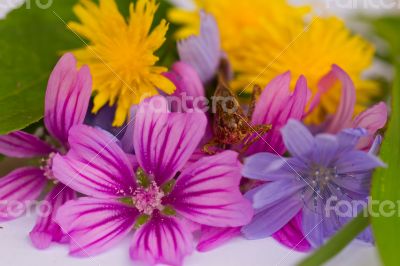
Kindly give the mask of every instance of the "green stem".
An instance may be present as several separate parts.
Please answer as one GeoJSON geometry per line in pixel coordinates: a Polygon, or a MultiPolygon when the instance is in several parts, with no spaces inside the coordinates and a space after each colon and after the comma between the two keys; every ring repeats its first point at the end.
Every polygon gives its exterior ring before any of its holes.
{"type": "Polygon", "coordinates": [[[321,265],[335,256],[340,252],[356,237],[369,225],[369,218],[365,214],[363,210],[359,215],[348,223],[335,235],[324,245],[317,250],[311,255],[298,264],[298,266],[317,266],[321,265]]]}

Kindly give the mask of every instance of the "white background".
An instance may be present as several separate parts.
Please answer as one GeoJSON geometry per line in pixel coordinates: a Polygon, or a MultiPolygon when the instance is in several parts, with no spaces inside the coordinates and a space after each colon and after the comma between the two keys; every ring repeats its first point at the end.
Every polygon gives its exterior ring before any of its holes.
{"type": "MultiPolygon", "coordinates": [[[[52,266],[56,265],[63,266],[111,266],[109,265],[118,266],[133,265],[129,258],[128,253],[130,239],[128,238],[119,245],[110,251],[99,256],[85,259],[69,258],[67,247],[62,245],[54,244],[48,249],[44,251],[38,251],[33,248],[27,235],[33,226],[35,221],[35,217],[25,217],[14,221],[0,224],[0,266],[52,266]]],[[[196,252],[186,258],[185,265],[192,266],[220,266],[224,265],[235,266],[264,266],[275,265],[279,266],[294,265],[303,258],[305,254],[295,252],[281,246],[271,238],[251,241],[238,238],[218,249],[207,253],[200,253],[196,252]]],[[[348,266],[352,265],[373,266],[380,265],[375,248],[356,242],[349,246],[338,256],[327,264],[331,266],[348,266]]],[[[307,1],[297,0],[292,1],[301,4],[310,2],[317,3],[324,13],[335,13],[346,17],[350,14],[356,11],[351,10],[329,9],[324,8],[324,0],[309,0],[307,1]]],[[[6,11],[4,7],[9,6],[21,0],[0,0],[0,18],[5,15],[6,11]]],[[[384,11],[386,10],[363,10],[363,12],[375,13],[384,11]]]]}

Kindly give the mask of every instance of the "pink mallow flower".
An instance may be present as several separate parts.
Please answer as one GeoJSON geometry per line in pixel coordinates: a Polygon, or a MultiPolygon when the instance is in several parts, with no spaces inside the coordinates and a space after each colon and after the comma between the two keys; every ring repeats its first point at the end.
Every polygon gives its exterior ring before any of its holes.
{"type": "Polygon", "coordinates": [[[192,233],[198,224],[222,227],[232,227],[241,226],[250,222],[253,212],[250,203],[242,195],[239,189],[241,165],[236,152],[227,151],[214,156],[202,158],[188,166],[185,165],[197,147],[204,134],[207,122],[205,114],[201,112],[185,113],[170,113],[165,99],[158,96],[140,104],[136,113],[134,129],[134,144],[135,156],[126,154],[108,132],[82,125],[71,128],[69,139],[71,149],[65,156],[57,155],[54,159],[54,173],[61,182],[88,196],[68,202],[58,210],[56,220],[63,230],[71,236],[70,255],[83,256],[95,255],[108,249],[134,230],[130,253],[132,259],[144,261],[148,264],[164,263],[171,265],[181,265],[184,257],[192,252],[194,245],[192,233]],[[154,102],[160,103],[156,109],[154,102]]]}
{"type": "Polygon", "coordinates": [[[30,237],[34,246],[40,249],[48,248],[52,241],[63,242],[68,239],[57,224],[53,220],[56,211],[63,203],[76,197],[75,191],[56,181],[52,168],[55,154],[65,152],[69,147],[67,138],[69,129],[75,125],[82,124],[86,113],[91,93],[92,81],[89,68],[84,65],[80,70],[76,70],[76,61],[72,54],[66,54],[59,61],[51,74],[47,88],[45,100],[45,112],[44,121],[46,128],[52,137],[59,143],[56,148],[49,142],[44,142],[36,136],[22,131],[15,131],[0,137],[0,154],[10,157],[23,158],[41,157],[43,164],[39,167],[30,166],[18,168],[0,179],[0,220],[8,220],[16,218],[24,214],[29,206],[42,195],[46,187],[50,189],[44,200],[48,209],[40,211],[41,215],[38,215],[36,225],[30,233],[30,237]]]}

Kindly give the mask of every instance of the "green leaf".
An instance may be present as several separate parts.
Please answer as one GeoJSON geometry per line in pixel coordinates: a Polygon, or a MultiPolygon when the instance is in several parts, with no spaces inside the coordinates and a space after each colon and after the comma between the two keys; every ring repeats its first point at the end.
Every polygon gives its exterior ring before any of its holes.
{"type": "MultiPolygon", "coordinates": [[[[44,9],[39,7],[36,1],[31,1],[9,14],[5,20],[0,21],[0,134],[5,134],[11,131],[22,129],[43,117],[44,95],[48,78],[51,71],[62,52],[74,49],[85,45],[80,39],[66,27],[65,23],[76,19],[73,13],[72,8],[79,0],[53,0],[51,6],[44,9]]],[[[174,38],[168,38],[166,44],[159,50],[160,64],[169,65],[177,59],[174,38]]],[[[162,0],[156,16],[155,24],[164,18],[169,5],[166,0],[162,0]]],[[[129,11],[128,7],[132,0],[117,0],[122,14],[128,15],[129,11]]],[[[170,26],[169,35],[173,32],[174,28],[170,26]]]]}
{"type": "Polygon", "coordinates": [[[81,46],[81,41],[67,29],[63,21],[68,21],[73,18],[72,7],[78,0],[54,0],[50,8],[42,9],[33,1],[29,1],[30,5],[24,5],[9,14],[6,19],[0,21],[0,34],[1,38],[0,45],[0,134],[4,134],[14,130],[21,129],[38,120],[43,116],[44,94],[49,74],[57,61],[61,52],[67,50],[81,46]]]}
{"type": "Polygon", "coordinates": [[[400,23],[400,16],[383,16],[385,17],[374,18],[371,22],[374,30],[376,34],[377,34],[389,44],[388,51],[384,51],[387,53],[380,53],[384,59],[389,60],[397,57],[398,60],[400,54],[400,37],[399,33],[400,23]]]}
{"type": "MultiPolygon", "coordinates": [[[[381,203],[386,202],[390,202],[397,206],[400,199],[400,179],[398,175],[400,162],[400,90],[400,62],[397,62],[396,73],[396,78],[392,93],[392,113],[389,124],[381,150],[381,158],[388,164],[388,168],[377,170],[373,178],[372,197],[381,203]]],[[[391,266],[398,265],[398,248],[400,244],[400,220],[397,214],[386,218],[383,214],[372,217],[372,225],[377,245],[381,258],[385,265],[391,266]]],[[[380,213],[379,204],[373,206],[374,213],[380,213]]]]}
{"type": "Polygon", "coordinates": [[[317,266],[321,265],[331,259],[341,251],[357,236],[369,225],[369,219],[363,210],[357,217],[352,220],[347,224],[335,235],[324,245],[317,250],[310,256],[298,264],[300,266],[317,266]]]}
{"type": "Polygon", "coordinates": [[[372,225],[377,247],[384,265],[393,266],[398,264],[398,247],[400,244],[400,220],[398,215],[392,215],[388,217],[381,212],[380,208],[382,203],[388,203],[397,206],[400,199],[400,179],[398,176],[398,171],[400,163],[400,65],[400,37],[398,33],[400,26],[400,17],[384,17],[378,18],[373,21],[373,25],[375,32],[387,42],[390,53],[386,55],[395,64],[395,81],[391,93],[391,116],[381,149],[381,159],[388,164],[388,168],[384,169],[378,169],[375,173],[373,179],[372,194],[372,198],[381,204],[373,204],[372,209],[375,213],[381,215],[372,215],[372,225]]]}

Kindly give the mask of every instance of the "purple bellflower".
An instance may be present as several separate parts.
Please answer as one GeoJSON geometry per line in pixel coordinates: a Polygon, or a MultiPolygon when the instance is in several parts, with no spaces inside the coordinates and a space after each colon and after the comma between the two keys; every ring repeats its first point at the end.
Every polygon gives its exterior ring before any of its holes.
{"type": "Polygon", "coordinates": [[[45,191],[50,190],[45,197],[44,201],[50,205],[50,213],[45,215],[39,215],[35,226],[31,232],[30,237],[35,247],[41,249],[47,248],[52,241],[63,242],[67,240],[61,229],[53,220],[56,211],[65,202],[76,197],[75,192],[64,185],[57,182],[52,170],[54,156],[58,153],[63,153],[69,148],[68,137],[68,130],[75,125],[82,124],[86,114],[92,87],[92,81],[89,68],[84,65],[80,70],[76,70],[76,61],[72,54],[65,54],[59,61],[52,72],[48,83],[45,100],[45,109],[44,122],[47,130],[58,143],[57,148],[49,142],[44,142],[36,136],[22,131],[16,131],[0,137],[0,153],[10,157],[22,158],[42,157],[42,167],[35,167],[29,166],[16,169],[0,179],[0,219],[5,220],[16,218],[24,213],[28,204],[32,204],[45,191]],[[21,206],[21,203],[25,207],[17,211],[13,206],[21,206]]]}

